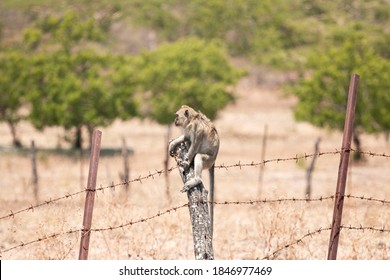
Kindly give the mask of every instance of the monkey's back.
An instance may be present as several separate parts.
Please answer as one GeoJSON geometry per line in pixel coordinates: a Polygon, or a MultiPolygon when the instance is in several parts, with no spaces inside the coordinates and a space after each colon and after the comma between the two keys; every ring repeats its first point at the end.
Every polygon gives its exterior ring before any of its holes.
{"type": "Polygon", "coordinates": [[[198,134],[197,138],[201,141],[200,147],[199,149],[199,153],[207,154],[214,158],[217,156],[219,149],[220,141],[218,133],[214,125],[204,114],[198,113],[195,119],[196,123],[196,134],[198,134]]]}

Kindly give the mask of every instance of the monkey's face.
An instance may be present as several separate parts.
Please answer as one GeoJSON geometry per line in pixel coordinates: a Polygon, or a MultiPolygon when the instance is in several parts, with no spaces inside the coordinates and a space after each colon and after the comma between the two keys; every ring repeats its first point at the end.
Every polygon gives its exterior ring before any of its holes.
{"type": "Polygon", "coordinates": [[[189,113],[188,109],[180,108],[176,113],[175,117],[175,121],[174,122],[176,126],[183,127],[183,128],[187,126],[189,122],[189,113]]]}

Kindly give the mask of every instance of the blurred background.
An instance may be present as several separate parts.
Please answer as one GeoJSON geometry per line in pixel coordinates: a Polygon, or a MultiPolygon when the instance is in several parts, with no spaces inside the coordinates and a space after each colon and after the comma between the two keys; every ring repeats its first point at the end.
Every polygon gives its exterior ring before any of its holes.
{"type": "MultiPolygon", "coordinates": [[[[176,164],[167,156],[167,142],[181,133],[172,125],[175,111],[184,103],[204,113],[215,122],[221,138],[221,148],[216,165],[230,165],[303,156],[315,153],[315,144],[323,152],[340,150],[349,82],[352,73],[360,74],[359,92],[353,139],[354,154],[347,192],[389,199],[388,161],[386,156],[369,157],[366,151],[389,155],[390,108],[390,0],[262,0],[149,0],[100,0],[90,1],[56,0],[0,0],[0,197],[2,214],[53,198],[80,191],[85,187],[88,168],[87,159],[93,129],[102,130],[102,157],[99,168],[98,184],[105,186],[119,182],[115,191],[101,195],[101,224],[106,227],[117,218],[119,224],[132,210],[140,217],[186,202],[186,197],[180,193],[181,182],[176,170],[129,185],[120,183],[130,181],[158,170],[166,170],[176,164]],[[31,160],[32,140],[37,151],[36,158],[31,160]],[[116,218],[109,218],[106,211],[111,211],[116,218]]],[[[315,166],[311,158],[272,162],[250,168],[220,168],[216,170],[217,184],[216,198],[220,200],[317,196],[334,194],[339,157],[337,153],[319,157],[315,166]],[[313,188],[307,192],[309,170],[313,173],[313,188]]],[[[216,255],[220,258],[258,258],[278,247],[279,241],[273,241],[264,221],[246,220],[232,209],[216,210],[217,219],[244,226],[230,236],[223,224],[216,225],[216,255]],[[248,237],[248,228],[253,226],[265,231],[269,239],[252,253],[242,249],[256,242],[258,236],[248,237]],[[239,237],[240,241],[228,249],[232,236],[239,237]]],[[[159,225],[167,236],[181,232],[187,246],[182,252],[172,255],[171,251],[184,240],[162,246],[155,229],[145,226],[144,236],[152,237],[154,246],[147,240],[130,241],[141,245],[133,252],[124,232],[120,237],[101,237],[109,250],[102,249],[92,256],[100,258],[192,258],[190,225],[168,225],[166,220],[159,225]]],[[[32,227],[38,235],[66,230],[81,225],[82,200],[75,199],[69,204],[65,203],[35,212],[36,218],[26,217],[8,224],[1,230],[3,249],[26,239],[32,227]],[[49,224],[57,226],[47,230],[49,224]],[[74,217],[67,217],[74,210],[74,217]]],[[[47,251],[38,244],[30,251],[12,251],[6,258],[71,258],[78,238],[59,239],[45,245],[55,247],[58,251],[47,251]]],[[[332,210],[307,215],[306,210],[289,208],[291,215],[299,215],[299,223],[313,225],[312,231],[330,222],[332,210]],[[318,217],[324,217],[318,222],[303,220],[303,216],[318,217]]],[[[382,240],[376,244],[380,251],[359,252],[366,258],[389,258],[390,243],[382,240]]],[[[274,233],[296,231],[275,224],[273,212],[279,219],[286,209],[280,208],[266,211],[274,233]]],[[[321,258],[323,253],[311,249],[287,253],[280,258],[321,258]]],[[[371,221],[379,212],[368,212],[372,204],[362,210],[363,221],[358,219],[357,224],[371,221]]],[[[344,258],[354,258],[361,247],[355,245],[354,249],[345,253],[344,258]]],[[[388,222],[390,217],[384,215],[378,225],[388,222]]],[[[181,220],[189,221],[187,212],[183,211],[181,220]]],[[[242,213],[258,215],[259,209],[242,213]]],[[[301,232],[307,232],[307,227],[301,226],[301,232]]]]}

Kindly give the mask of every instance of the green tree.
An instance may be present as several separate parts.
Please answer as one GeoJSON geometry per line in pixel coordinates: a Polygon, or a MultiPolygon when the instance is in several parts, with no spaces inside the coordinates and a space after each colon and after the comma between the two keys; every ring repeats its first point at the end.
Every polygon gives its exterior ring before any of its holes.
{"type": "Polygon", "coordinates": [[[114,104],[117,117],[125,120],[135,116],[139,116],[139,107],[140,105],[137,99],[137,92],[139,92],[141,87],[138,75],[140,70],[141,64],[140,65],[141,60],[139,56],[117,55],[118,56],[110,55],[110,73],[108,77],[110,84],[114,104]]]}
{"type": "Polygon", "coordinates": [[[243,74],[243,71],[238,70],[231,65],[226,52],[221,43],[214,41],[209,42],[192,37],[182,39],[170,44],[166,44],[154,51],[142,54],[142,62],[140,68],[139,79],[142,87],[145,93],[145,101],[150,104],[148,114],[160,124],[170,124],[175,113],[181,105],[186,104],[193,107],[207,115],[211,119],[215,118],[219,110],[223,109],[226,105],[234,101],[234,92],[228,88],[234,85],[243,74]]]}
{"type": "Polygon", "coordinates": [[[372,133],[389,132],[390,128],[390,97],[389,93],[390,83],[390,61],[382,57],[371,45],[360,32],[353,32],[340,47],[330,47],[328,51],[322,53],[318,52],[312,55],[309,60],[307,66],[312,72],[309,78],[304,78],[292,89],[298,97],[299,101],[295,109],[295,116],[297,120],[310,122],[316,126],[342,130],[344,125],[345,114],[350,76],[355,72],[361,76],[360,81],[358,99],[356,110],[354,133],[354,141],[358,149],[360,149],[359,133],[364,132],[372,133]]]}
{"type": "Polygon", "coordinates": [[[93,48],[88,46],[88,42],[103,40],[105,36],[104,29],[92,18],[84,18],[68,11],[61,17],[49,16],[39,22],[38,26],[45,36],[41,36],[35,29],[30,29],[25,32],[25,44],[30,50],[32,45],[35,52],[30,76],[32,88],[29,98],[31,105],[30,120],[39,130],[49,126],[61,126],[68,130],[75,130],[74,147],[82,148],[82,127],[88,128],[90,137],[95,126],[106,126],[112,123],[118,116],[127,117],[134,116],[137,110],[131,87],[124,89],[129,83],[122,83],[125,79],[120,62],[120,56],[114,55],[107,55],[99,53],[93,48]],[[44,42],[39,42],[38,38],[44,38],[44,42]]]}
{"type": "Polygon", "coordinates": [[[26,102],[25,98],[26,94],[29,90],[28,77],[28,60],[24,57],[22,53],[15,51],[6,51],[0,54],[0,121],[7,123],[11,131],[14,146],[19,147],[22,145],[21,141],[18,139],[16,131],[16,126],[18,122],[26,117],[22,109],[26,102]]]}
{"type": "Polygon", "coordinates": [[[50,43],[59,44],[60,48],[66,52],[70,53],[74,47],[81,43],[90,41],[97,42],[103,41],[106,37],[107,31],[107,27],[105,27],[91,16],[83,17],[68,9],[63,15],[58,17],[51,15],[48,16],[38,22],[38,26],[44,34],[50,35],[49,37],[51,41],[50,43]]]}
{"type": "Polygon", "coordinates": [[[131,89],[126,92],[121,91],[116,88],[114,83],[115,69],[110,63],[114,59],[104,55],[99,55],[89,50],[74,53],[70,55],[61,51],[46,55],[35,56],[31,78],[34,86],[29,96],[32,105],[30,119],[36,128],[42,129],[48,126],[61,126],[68,130],[75,129],[75,147],[80,148],[82,143],[82,127],[88,128],[90,135],[96,126],[106,126],[110,124],[118,117],[119,104],[122,110],[127,110],[127,118],[136,114],[136,106],[133,101],[131,89]],[[126,98],[126,103],[122,104],[121,100],[126,98]]]}

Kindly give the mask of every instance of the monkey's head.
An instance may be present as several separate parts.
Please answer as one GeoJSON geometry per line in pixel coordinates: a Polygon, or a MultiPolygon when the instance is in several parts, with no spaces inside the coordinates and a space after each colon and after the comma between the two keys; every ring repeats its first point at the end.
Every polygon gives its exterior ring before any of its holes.
{"type": "Polygon", "coordinates": [[[191,121],[196,115],[197,113],[195,110],[190,107],[186,105],[184,105],[176,112],[175,116],[175,120],[174,122],[176,126],[179,126],[185,128],[191,121]]]}

